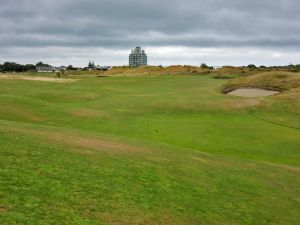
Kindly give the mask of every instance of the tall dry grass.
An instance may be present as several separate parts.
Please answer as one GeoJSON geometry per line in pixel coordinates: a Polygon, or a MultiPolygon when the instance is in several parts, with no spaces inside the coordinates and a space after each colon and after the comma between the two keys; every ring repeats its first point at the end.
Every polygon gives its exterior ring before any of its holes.
{"type": "Polygon", "coordinates": [[[241,88],[249,87],[257,88],[261,88],[270,90],[281,91],[288,91],[293,89],[300,88],[300,73],[284,72],[280,72],[276,71],[278,72],[266,72],[244,77],[241,77],[229,80],[226,84],[223,85],[222,90],[223,93],[227,93],[236,89],[241,88]]]}

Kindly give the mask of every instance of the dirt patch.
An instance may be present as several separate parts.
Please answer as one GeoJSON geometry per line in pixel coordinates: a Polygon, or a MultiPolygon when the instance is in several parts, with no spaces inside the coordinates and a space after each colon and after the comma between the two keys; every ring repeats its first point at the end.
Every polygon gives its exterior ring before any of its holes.
{"type": "Polygon", "coordinates": [[[226,94],[228,94],[228,95],[244,97],[263,97],[275,95],[281,93],[278,91],[274,91],[262,89],[256,88],[239,88],[241,89],[237,89],[226,94]]]}
{"type": "Polygon", "coordinates": [[[74,110],[70,112],[70,115],[75,117],[84,118],[98,118],[109,117],[109,114],[106,112],[98,110],[90,109],[77,109],[79,110],[74,110]]]}
{"type": "Polygon", "coordinates": [[[295,166],[291,166],[282,164],[280,164],[269,162],[258,161],[258,163],[259,163],[272,166],[276,168],[283,169],[287,170],[291,172],[300,173],[300,167],[295,166]]]}
{"type": "Polygon", "coordinates": [[[24,80],[41,81],[47,82],[60,83],[68,83],[73,82],[78,80],[76,79],[67,79],[59,78],[41,77],[33,77],[18,75],[0,75],[0,80],[24,80]]]}
{"type": "Polygon", "coordinates": [[[12,208],[11,206],[5,205],[0,205],[0,213],[2,213],[6,212],[12,208]]]}
{"type": "Polygon", "coordinates": [[[38,114],[23,108],[17,105],[14,106],[12,105],[7,106],[9,105],[0,104],[1,109],[0,116],[0,117],[4,118],[8,116],[10,117],[12,116],[16,118],[19,118],[24,120],[29,121],[39,122],[43,120],[43,118],[42,116],[38,114]]]}

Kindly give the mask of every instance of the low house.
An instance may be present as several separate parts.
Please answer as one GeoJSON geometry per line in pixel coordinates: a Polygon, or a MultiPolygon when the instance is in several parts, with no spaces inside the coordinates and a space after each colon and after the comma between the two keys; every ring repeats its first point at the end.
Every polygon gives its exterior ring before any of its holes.
{"type": "Polygon", "coordinates": [[[39,67],[37,67],[37,72],[58,72],[66,70],[66,67],[61,66],[61,67],[44,66],[43,66],[39,67]]]}
{"type": "Polygon", "coordinates": [[[109,66],[96,66],[95,69],[97,70],[106,71],[111,69],[111,67],[109,66]]]}

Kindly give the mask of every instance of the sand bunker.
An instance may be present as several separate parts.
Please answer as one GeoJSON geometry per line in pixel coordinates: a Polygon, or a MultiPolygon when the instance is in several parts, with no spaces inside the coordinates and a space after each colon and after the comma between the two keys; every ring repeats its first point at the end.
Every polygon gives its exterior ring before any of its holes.
{"type": "Polygon", "coordinates": [[[78,79],[66,79],[60,78],[42,77],[33,77],[18,75],[0,75],[0,80],[3,79],[18,79],[25,80],[42,81],[48,82],[61,83],[67,83],[76,81],[78,79]]]}
{"type": "Polygon", "coordinates": [[[248,97],[264,97],[274,95],[279,93],[281,92],[256,88],[241,88],[239,89],[238,89],[228,93],[228,94],[233,96],[248,97]]]}

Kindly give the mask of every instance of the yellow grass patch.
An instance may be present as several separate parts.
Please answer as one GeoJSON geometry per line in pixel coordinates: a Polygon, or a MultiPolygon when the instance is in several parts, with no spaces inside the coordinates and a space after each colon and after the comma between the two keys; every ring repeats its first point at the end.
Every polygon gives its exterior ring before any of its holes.
{"type": "Polygon", "coordinates": [[[4,205],[0,205],[0,213],[2,213],[8,211],[11,207],[12,206],[4,205]]]}
{"type": "Polygon", "coordinates": [[[78,80],[76,79],[67,79],[59,78],[41,77],[34,77],[19,75],[0,75],[0,80],[23,80],[40,81],[48,82],[61,83],[68,83],[73,82],[78,80]]]}
{"type": "Polygon", "coordinates": [[[140,212],[137,210],[135,210],[125,212],[117,212],[115,217],[114,214],[108,213],[102,213],[101,216],[101,220],[104,224],[113,225],[153,225],[162,224],[166,225],[183,224],[187,224],[196,225],[196,223],[192,223],[191,221],[188,222],[183,220],[183,218],[174,216],[173,214],[169,212],[165,212],[160,215],[156,217],[152,215],[145,215],[145,212],[140,212]],[[129,212],[135,212],[130,214],[129,213],[129,212]]]}
{"type": "Polygon", "coordinates": [[[17,127],[12,127],[10,126],[5,128],[6,131],[11,131],[23,133],[27,134],[31,134],[31,135],[48,141],[52,143],[56,143],[71,146],[74,151],[86,154],[90,154],[94,151],[99,151],[113,153],[127,153],[146,152],[146,151],[150,152],[150,150],[142,147],[131,145],[126,143],[122,143],[118,140],[113,138],[107,138],[92,136],[84,136],[80,134],[58,132],[54,130],[39,130],[31,128],[17,127]]]}
{"type": "Polygon", "coordinates": [[[14,117],[24,119],[35,122],[39,122],[43,120],[43,117],[37,114],[20,107],[16,106],[1,105],[1,106],[0,117],[1,115],[1,114],[6,115],[13,115],[14,117]]]}
{"type": "Polygon", "coordinates": [[[276,96],[276,98],[283,99],[288,99],[293,100],[293,102],[299,105],[299,109],[300,107],[300,88],[296,88],[288,92],[285,92],[280,95],[276,96]]]}
{"type": "Polygon", "coordinates": [[[257,98],[250,98],[248,99],[243,99],[229,100],[222,103],[217,106],[218,107],[225,109],[245,109],[257,106],[261,104],[262,103],[261,99],[257,98]]]}
{"type": "Polygon", "coordinates": [[[92,109],[76,109],[78,110],[73,110],[70,112],[69,112],[71,116],[82,118],[98,118],[109,117],[109,114],[106,112],[98,110],[92,109]]]}
{"type": "Polygon", "coordinates": [[[181,66],[180,65],[176,66],[163,67],[155,66],[144,66],[136,68],[124,67],[115,67],[105,73],[105,74],[110,75],[125,75],[129,76],[142,75],[169,75],[190,74],[206,74],[210,73],[210,69],[203,69],[199,67],[193,66],[181,66]]]}

